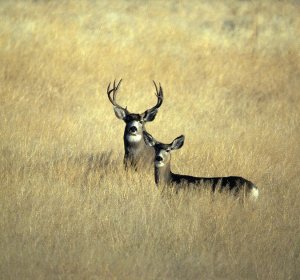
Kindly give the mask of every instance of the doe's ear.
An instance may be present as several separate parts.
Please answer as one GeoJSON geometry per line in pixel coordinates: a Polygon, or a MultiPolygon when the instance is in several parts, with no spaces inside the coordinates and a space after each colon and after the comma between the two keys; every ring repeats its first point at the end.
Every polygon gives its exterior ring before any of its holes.
{"type": "Polygon", "coordinates": [[[157,142],[153,137],[153,136],[148,133],[149,132],[143,131],[144,143],[145,141],[146,145],[153,147],[157,142]]]}
{"type": "Polygon", "coordinates": [[[126,110],[125,110],[122,108],[114,106],[114,111],[117,118],[124,120],[126,116],[127,115],[126,110]]]}
{"type": "Polygon", "coordinates": [[[173,142],[171,144],[171,150],[174,150],[179,149],[183,146],[185,137],[183,136],[185,135],[182,135],[173,140],[173,142]]]}
{"type": "Polygon", "coordinates": [[[143,120],[146,122],[150,122],[154,120],[158,111],[159,110],[155,109],[153,110],[146,110],[142,115],[143,120]]]}

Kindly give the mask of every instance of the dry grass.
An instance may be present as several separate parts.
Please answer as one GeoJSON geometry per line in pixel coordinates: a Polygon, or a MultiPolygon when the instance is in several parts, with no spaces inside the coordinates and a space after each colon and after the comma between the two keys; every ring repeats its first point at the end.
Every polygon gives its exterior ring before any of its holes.
{"type": "Polygon", "coordinates": [[[297,1],[196,1],[192,2],[84,1],[1,1],[0,6],[0,118],[1,177],[0,202],[0,274],[2,279],[300,279],[300,191],[299,106],[300,64],[299,50],[300,40],[300,7],[297,1]],[[123,125],[114,115],[105,93],[108,82],[119,77],[125,78],[118,98],[120,103],[127,104],[130,110],[141,112],[155,102],[152,79],[161,81],[165,94],[165,100],[155,121],[147,126],[149,132],[162,141],[168,142],[183,132],[186,136],[185,147],[173,154],[173,171],[201,176],[241,175],[259,185],[261,195],[256,205],[247,204],[243,207],[229,197],[220,195],[212,199],[208,193],[182,193],[165,197],[155,188],[153,174],[124,173],[120,159],[123,155],[123,125]]]}

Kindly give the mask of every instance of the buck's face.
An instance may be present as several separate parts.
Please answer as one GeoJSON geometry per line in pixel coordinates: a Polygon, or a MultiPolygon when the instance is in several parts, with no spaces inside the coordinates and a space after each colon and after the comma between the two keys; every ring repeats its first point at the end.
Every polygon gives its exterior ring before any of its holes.
{"type": "Polygon", "coordinates": [[[141,135],[143,130],[144,124],[144,122],[140,114],[128,114],[124,120],[126,124],[125,130],[126,134],[133,135],[133,136],[138,134],[141,135]]]}
{"type": "Polygon", "coordinates": [[[148,132],[144,131],[143,136],[144,134],[144,140],[147,145],[150,146],[154,147],[155,151],[155,156],[154,163],[155,167],[160,168],[165,166],[169,164],[170,162],[171,156],[170,152],[173,150],[179,149],[183,146],[184,142],[184,136],[182,135],[173,140],[171,144],[164,144],[159,142],[152,137],[148,132]]]}
{"type": "Polygon", "coordinates": [[[142,140],[143,134],[144,124],[145,122],[141,114],[128,114],[124,119],[125,123],[126,123],[124,136],[125,135],[127,141],[132,142],[138,142],[142,140]]]}

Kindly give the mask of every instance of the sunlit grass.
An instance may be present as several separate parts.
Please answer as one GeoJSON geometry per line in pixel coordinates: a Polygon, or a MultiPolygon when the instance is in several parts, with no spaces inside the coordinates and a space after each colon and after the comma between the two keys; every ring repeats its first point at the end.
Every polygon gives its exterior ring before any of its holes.
{"type": "Polygon", "coordinates": [[[260,279],[296,279],[300,277],[299,264],[300,196],[299,101],[299,18],[300,6],[294,1],[272,1],[180,2],[90,1],[37,2],[11,1],[0,3],[0,118],[0,183],[0,271],[2,279],[260,279]],[[152,79],[162,83],[165,99],[154,122],[147,125],[149,132],[164,143],[182,134],[186,136],[185,146],[172,154],[172,168],[174,172],[200,176],[216,176],[239,175],[251,180],[259,187],[260,197],[256,204],[241,204],[226,195],[211,196],[208,192],[161,193],[155,186],[153,173],[124,172],[122,164],[124,124],[116,118],[106,95],[106,87],[114,78],[123,80],[117,101],[133,112],[142,112],[156,103],[152,79]]]}

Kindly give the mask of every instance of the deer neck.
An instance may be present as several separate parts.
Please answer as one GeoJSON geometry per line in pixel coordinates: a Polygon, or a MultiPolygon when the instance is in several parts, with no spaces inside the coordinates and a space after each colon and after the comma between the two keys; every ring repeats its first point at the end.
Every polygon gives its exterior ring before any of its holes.
{"type": "Polygon", "coordinates": [[[144,141],[143,136],[139,137],[135,136],[136,137],[127,136],[129,135],[124,134],[124,145],[125,153],[124,160],[126,161],[130,161],[133,165],[149,163],[149,167],[151,167],[153,160],[154,154],[154,150],[153,148],[146,145],[144,141]]]}
{"type": "Polygon", "coordinates": [[[172,175],[170,167],[170,163],[167,164],[167,165],[160,167],[156,167],[155,165],[155,183],[158,185],[163,185],[171,183],[172,175]]]}

